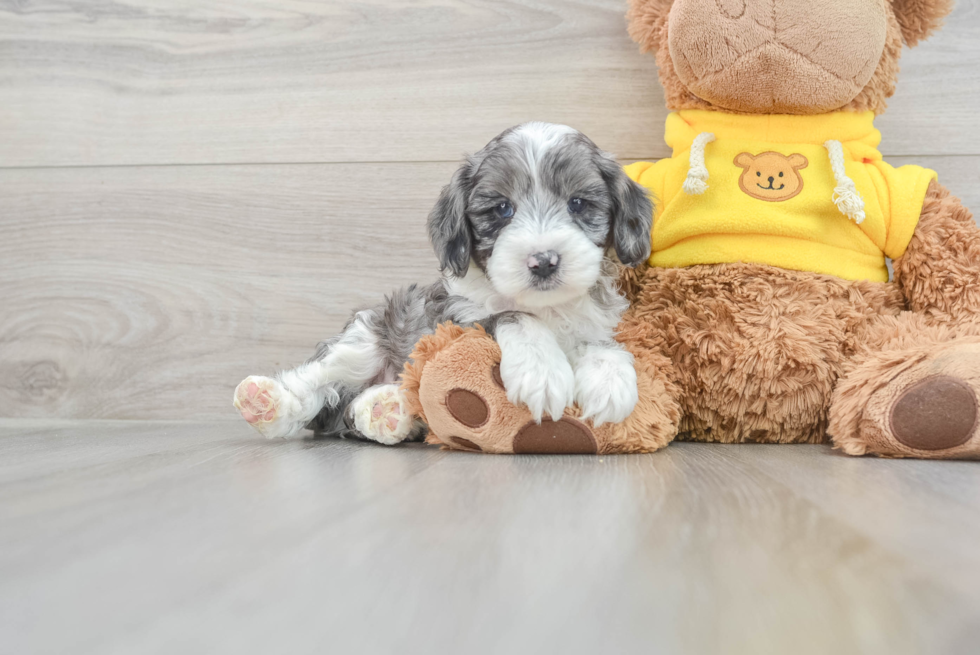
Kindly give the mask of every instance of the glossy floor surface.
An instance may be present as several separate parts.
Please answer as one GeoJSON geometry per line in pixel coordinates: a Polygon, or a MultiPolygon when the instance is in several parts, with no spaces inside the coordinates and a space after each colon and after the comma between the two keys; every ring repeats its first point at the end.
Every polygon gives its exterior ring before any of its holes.
{"type": "Polygon", "coordinates": [[[654,455],[606,457],[484,456],[413,446],[393,448],[332,439],[264,442],[239,422],[194,423],[0,420],[0,651],[7,653],[833,653],[976,652],[980,632],[980,463],[851,459],[822,446],[738,446],[675,444],[654,455]]]}

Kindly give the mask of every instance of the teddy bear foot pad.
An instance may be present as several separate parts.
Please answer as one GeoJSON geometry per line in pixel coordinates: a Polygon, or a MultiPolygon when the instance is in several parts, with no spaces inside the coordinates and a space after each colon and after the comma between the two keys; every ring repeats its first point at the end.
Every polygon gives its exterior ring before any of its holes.
{"type": "MultiPolygon", "coordinates": [[[[556,421],[546,417],[540,423],[530,420],[517,431],[507,451],[519,454],[596,454],[598,450],[596,439],[591,429],[580,421],[567,417],[563,417],[556,421]]],[[[444,403],[445,408],[450,417],[461,426],[465,426],[470,437],[479,438],[478,434],[472,434],[487,425],[493,412],[487,400],[474,390],[457,387],[446,392],[444,403]]],[[[490,381],[477,368],[471,371],[475,384],[491,390],[492,402],[500,406],[504,404],[500,396],[504,389],[498,364],[490,368],[490,381]]],[[[484,448],[473,439],[450,434],[439,439],[464,449],[483,452],[484,448]]]]}
{"type": "Polygon", "coordinates": [[[902,393],[891,407],[889,422],[895,439],[909,448],[930,451],[945,450],[963,445],[971,439],[977,429],[978,407],[976,396],[970,386],[960,379],[946,375],[937,375],[925,379],[913,385],[902,393]]]}
{"type": "Polygon", "coordinates": [[[891,457],[904,457],[972,459],[980,458],[980,342],[940,345],[872,395],[863,413],[859,438],[865,452],[891,457]]]}
{"type": "Polygon", "coordinates": [[[598,427],[583,418],[581,408],[570,406],[558,420],[547,418],[536,422],[526,407],[513,405],[508,399],[499,371],[500,351],[495,341],[480,328],[466,328],[448,324],[439,326],[436,333],[420,340],[403,375],[403,389],[411,410],[424,419],[429,427],[428,441],[449,448],[474,452],[520,454],[604,454],[616,452],[651,452],[665,446],[677,431],[672,421],[667,420],[658,425],[661,415],[653,409],[662,393],[644,370],[637,370],[641,401],[630,417],[621,424],[606,423],[598,427]]]}

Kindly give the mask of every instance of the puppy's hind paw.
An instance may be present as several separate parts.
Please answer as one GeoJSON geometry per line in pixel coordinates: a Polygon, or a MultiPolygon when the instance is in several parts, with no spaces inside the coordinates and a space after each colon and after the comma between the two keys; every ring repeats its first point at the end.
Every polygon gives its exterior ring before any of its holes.
{"type": "Polygon", "coordinates": [[[260,433],[269,438],[287,436],[290,432],[287,421],[282,420],[287,393],[275,379],[259,376],[249,376],[242,381],[235,390],[233,403],[247,422],[260,433]]]}
{"type": "Polygon", "coordinates": [[[397,384],[387,384],[369,388],[356,397],[348,409],[347,423],[365,438],[387,445],[397,444],[408,438],[414,431],[416,421],[409,410],[403,394],[397,384]]]}

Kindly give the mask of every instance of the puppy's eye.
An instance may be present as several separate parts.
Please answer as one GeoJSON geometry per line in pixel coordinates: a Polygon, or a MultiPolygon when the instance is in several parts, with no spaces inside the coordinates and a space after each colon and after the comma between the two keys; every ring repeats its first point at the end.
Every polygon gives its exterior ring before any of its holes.
{"type": "Polygon", "coordinates": [[[580,198],[572,198],[568,204],[568,208],[571,213],[576,214],[582,213],[586,207],[586,201],[580,198]]]}
{"type": "Polygon", "coordinates": [[[501,219],[508,219],[514,216],[514,206],[508,201],[503,201],[496,205],[493,210],[496,216],[501,219]]]}
{"type": "Polygon", "coordinates": [[[784,177],[784,173],[782,172],[780,172],[779,175],[780,178],[784,177]]]}
{"type": "Polygon", "coordinates": [[[757,172],[757,176],[760,177],[762,176],[761,172],[757,172]]]}

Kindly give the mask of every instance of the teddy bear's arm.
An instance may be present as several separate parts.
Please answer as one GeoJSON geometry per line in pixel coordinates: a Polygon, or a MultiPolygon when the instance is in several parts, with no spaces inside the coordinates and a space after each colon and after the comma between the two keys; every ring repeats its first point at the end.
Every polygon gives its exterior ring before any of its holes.
{"type": "Polygon", "coordinates": [[[942,185],[934,181],[928,189],[920,219],[906,252],[894,262],[895,278],[902,290],[912,311],[924,313],[944,322],[980,317],[980,231],[968,209],[942,185]]]}

